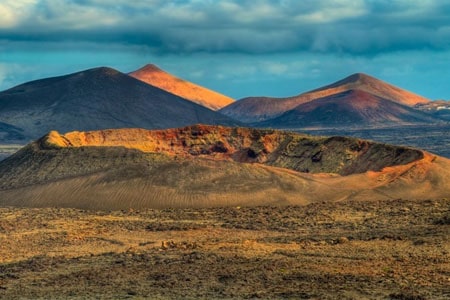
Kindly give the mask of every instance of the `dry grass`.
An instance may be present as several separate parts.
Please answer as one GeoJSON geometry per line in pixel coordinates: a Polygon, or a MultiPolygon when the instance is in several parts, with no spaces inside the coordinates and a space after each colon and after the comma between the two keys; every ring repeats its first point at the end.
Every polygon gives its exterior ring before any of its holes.
{"type": "Polygon", "coordinates": [[[232,208],[98,212],[69,209],[30,209],[8,208],[0,209],[0,298],[8,299],[21,297],[26,299],[49,298],[158,298],[162,299],[195,298],[281,298],[304,299],[448,299],[450,276],[450,240],[447,219],[450,209],[450,200],[432,201],[395,201],[318,203],[300,207],[274,207],[232,208]]]}

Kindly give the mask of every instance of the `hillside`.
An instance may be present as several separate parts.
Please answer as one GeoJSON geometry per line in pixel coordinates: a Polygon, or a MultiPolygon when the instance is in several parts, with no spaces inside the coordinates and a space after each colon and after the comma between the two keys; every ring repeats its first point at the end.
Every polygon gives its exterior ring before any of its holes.
{"type": "MultiPolygon", "coordinates": [[[[0,121],[17,128],[25,141],[38,138],[51,130],[57,130],[63,132],[75,130],[93,130],[111,128],[138,127],[151,129],[156,128],[169,128],[189,125],[197,123],[233,125],[237,123],[224,116],[192,102],[145,83],[113,69],[101,67],[63,76],[43,79],[26,83],[0,93],[0,121]]],[[[18,136],[14,131],[8,131],[4,139],[9,140],[8,134],[18,136]]]]}
{"type": "Polygon", "coordinates": [[[271,205],[305,204],[318,201],[336,201],[346,199],[368,200],[405,198],[412,199],[424,199],[444,197],[450,195],[450,188],[446,182],[450,173],[450,161],[418,150],[341,137],[315,137],[287,132],[215,126],[196,125],[177,129],[159,130],[128,129],[87,132],[73,132],[62,135],[56,132],[52,132],[0,163],[0,206],[52,206],[110,210],[114,209],[180,207],[205,207],[239,205],[271,205]]]}
{"type": "Polygon", "coordinates": [[[399,126],[399,125],[422,124],[432,123],[438,121],[429,114],[414,109],[408,106],[382,98],[361,90],[349,90],[344,92],[339,93],[302,104],[276,118],[271,119],[255,124],[255,126],[263,127],[282,128],[350,128],[371,127],[383,124],[384,126],[391,125],[399,126]]]}
{"type": "Polygon", "coordinates": [[[419,104],[429,103],[431,101],[426,98],[395,86],[371,76],[363,73],[356,73],[345,78],[330,85],[314,90],[308,93],[324,93],[325,96],[349,90],[361,90],[379,97],[391,100],[398,103],[409,106],[413,106],[419,104]]]}
{"type": "Polygon", "coordinates": [[[177,77],[164,71],[152,64],[149,64],[128,74],[129,75],[144,82],[162,89],[173,94],[213,110],[218,110],[234,102],[232,98],[226,96],[219,93],[177,77]]]}
{"type": "Polygon", "coordinates": [[[417,105],[416,106],[417,109],[428,113],[445,120],[450,121],[450,101],[442,100],[436,100],[431,102],[417,105]]]}
{"type": "Polygon", "coordinates": [[[19,128],[6,123],[0,122],[0,140],[6,140],[14,142],[20,141],[24,140],[23,130],[19,128]]]}
{"type": "Polygon", "coordinates": [[[368,75],[360,73],[356,73],[334,83],[293,97],[283,98],[257,97],[249,97],[235,102],[219,111],[224,114],[240,121],[250,123],[255,123],[271,119],[277,117],[290,110],[302,104],[319,99],[354,90],[368,93],[374,96],[386,99],[407,106],[413,106],[416,104],[421,104],[431,102],[428,99],[399,88],[368,75]]]}

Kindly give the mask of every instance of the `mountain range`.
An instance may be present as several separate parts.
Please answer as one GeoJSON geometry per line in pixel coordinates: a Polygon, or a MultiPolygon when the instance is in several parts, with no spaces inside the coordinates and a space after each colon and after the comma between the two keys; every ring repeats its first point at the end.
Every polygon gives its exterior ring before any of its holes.
{"type": "Polygon", "coordinates": [[[359,73],[349,76],[332,84],[295,96],[286,98],[252,97],[242,99],[220,110],[220,112],[237,120],[259,127],[290,128],[319,127],[376,126],[390,124],[402,125],[409,124],[428,124],[442,121],[442,119],[414,108],[417,105],[430,103],[431,101],[425,98],[387,83],[365,74],[359,73]]]}
{"type": "Polygon", "coordinates": [[[433,116],[408,106],[383,98],[362,90],[356,89],[352,89],[301,104],[292,109],[285,112],[279,116],[260,122],[254,123],[255,126],[261,127],[284,128],[335,128],[344,127],[349,128],[375,126],[393,126],[419,124],[428,124],[441,121],[433,116]]]}
{"type": "Polygon", "coordinates": [[[151,129],[156,128],[169,128],[189,125],[197,123],[235,125],[240,123],[200,105],[159,88],[148,84],[111,68],[101,67],[57,77],[43,79],[25,83],[7,90],[0,93],[0,134],[3,142],[26,142],[38,138],[52,130],[64,132],[76,130],[91,130],[111,128],[118,128],[139,127],[151,129]]]}
{"type": "Polygon", "coordinates": [[[117,129],[88,132],[72,132],[63,134],[53,131],[22,149],[0,163],[0,205],[37,207],[52,206],[102,210],[180,207],[198,207],[252,205],[296,205],[322,201],[399,199],[437,199],[450,195],[450,187],[447,182],[450,171],[450,160],[416,149],[388,145],[351,138],[339,137],[316,137],[284,131],[202,125],[163,130],[117,129]]]}
{"type": "Polygon", "coordinates": [[[0,142],[4,144],[24,144],[41,136],[52,130],[63,132],[78,130],[98,130],[112,128],[127,128],[136,127],[148,129],[158,129],[178,127],[200,123],[232,126],[242,124],[254,127],[290,129],[325,128],[362,128],[442,123],[448,121],[449,110],[427,99],[362,73],[354,74],[332,84],[295,96],[287,98],[252,97],[234,101],[230,98],[170,74],[151,64],[127,74],[105,67],[95,68],[67,75],[28,82],[4,91],[0,93],[0,142]]]}
{"type": "Polygon", "coordinates": [[[129,74],[105,67],[91,69],[67,75],[28,82],[0,93],[0,138],[2,142],[18,141],[22,143],[33,141],[0,163],[0,206],[58,206],[106,210],[136,208],[195,207],[241,205],[272,205],[305,204],[319,201],[446,198],[450,193],[447,182],[450,173],[450,160],[418,149],[340,136],[322,137],[277,130],[272,128],[342,128],[433,124],[446,122],[439,114],[446,106],[403,90],[367,75],[358,73],[330,85],[290,98],[248,98],[236,101],[176,77],[150,64],[129,74]],[[242,127],[245,121],[254,128],[242,127]]]}

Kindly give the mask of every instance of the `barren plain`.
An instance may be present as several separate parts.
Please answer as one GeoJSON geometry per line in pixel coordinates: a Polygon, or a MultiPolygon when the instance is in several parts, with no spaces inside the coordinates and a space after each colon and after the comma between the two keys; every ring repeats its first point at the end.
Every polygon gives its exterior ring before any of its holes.
{"type": "Polygon", "coordinates": [[[112,211],[108,212],[50,208],[0,208],[0,299],[203,299],[269,299],[450,299],[450,199],[411,201],[399,200],[320,202],[304,206],[238,207],[221,208],[112,211]]]}

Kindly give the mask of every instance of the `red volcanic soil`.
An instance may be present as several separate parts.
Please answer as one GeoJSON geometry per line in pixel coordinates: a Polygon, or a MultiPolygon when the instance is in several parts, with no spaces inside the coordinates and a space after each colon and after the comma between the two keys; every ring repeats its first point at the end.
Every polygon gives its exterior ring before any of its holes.
{"type": "Polygon", "coordinates": [[[428,103],[430,100],[377,79],[365,74],[357,73],[335,83],[296,96],[285,98],[255,97],[244,98],[222,109],[221,112],[240,121],[249,123],[267,120],[278,116],[302,104],[319,99],[335,95],[352,90],[363,91],[372,95],[405,105],[410,106],[420,103],[428,103]]]}
{"type": "Polygon", "coordinates": [[[121,146],[149,153],[156,153],[183,158],[202,157],[223,160],[231,160],[239,162],[256,162],[278,167],[282,167],[299,171],[335,173],[344,174],[361,173],[370,170],[380,170],[385,167],[409,163],[423,157],[423,153],[419,150],[409,148],[378,144],[373,142],[343,137],[315,137],[288,132],[204,125],[196,125],[181,128],[162,130],[124,129],[107,130],[87,132],[72,132],[62,135],[54,131],[38,141],[43,149],[91,147],[114,147],[121,146]]]}
{"type": "Polygon", "coordinates": [[[415,149],[394,146],[345,137],[316,137],[280,131],[197,125],[182,128],[163,130],[123,129],[86,132],[73,132],[62,135],[55,131],[27,146],[0,163],[0,206],[53,207],[69,207],[106,210],[152,208],[274,205],[302,205],[313,202],[350,200],[367,201],[371,200],[408,199],[412,200],[441,199],[449,196],[450,160],[415,149]]]}
{"type": "Polygon", "coordinates": [[[162,89],[176,95],[211,109],[213,110],[217,110],[226,106],[234,102],[235,101],[231,98],[206,88],[176,77],[164,71],[152,64],[149,64],[139,69],[128,74],[129,75],[144,82],[162,89]]]}
{"type": "Polygon", "coordinates": [[[412,106],[419,104],[430,103],[429,99],[400,88],[363,73],[356,73],[342,80],[310,92],[308,93],[329,92],[334,94],[339,91],[352,90],[361,90],[382,98],[388,99],[401,104],[412,106]]]}
{"type": "Polygon", "coordinates": [[[318,127],[335,127],[374,126],[380,124],[405,125],[431,122],[436,119],[427,114],[396,102],[379,97],[362,90],[349,90],[344,92],[339,93],[302,104],[278,117],[257,124],[258,126],[279,128],[318,127]]]}

